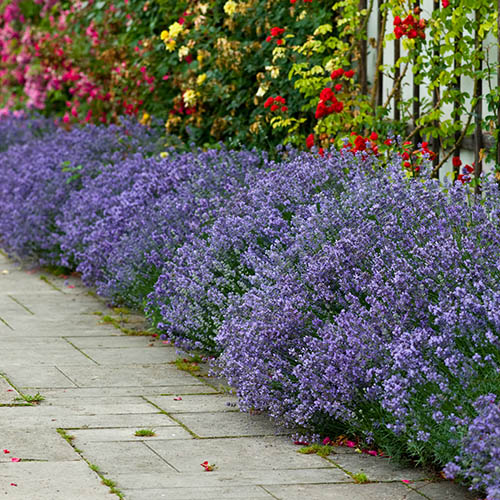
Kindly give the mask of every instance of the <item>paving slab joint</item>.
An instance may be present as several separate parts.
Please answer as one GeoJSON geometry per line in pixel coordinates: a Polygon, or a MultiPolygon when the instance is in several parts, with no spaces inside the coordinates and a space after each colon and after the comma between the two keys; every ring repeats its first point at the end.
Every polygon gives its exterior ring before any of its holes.
{"type": "Polygon", "coordinates": [[[155,408],[162,414],[163,414],[167,416],[175,422],[193,437],[193,438],[198,439],[203,439],[174,416],[160,407],[143,395],[140,397],[149,404],[153,406],[155,408]]]}
{"type": "Polygon", "coordinates": [[[90,356],[68,339],[67,337],[63,336],[62,338],[75,349],[88,359],[93,362],[97,365],[99,366],[101,365],[90,356]]]}
{"type": "Polygon", "coordinates": [[[40,401],[33,402],[29,400],[30,396],[26,394],[17,386],[16,386],[4,372],[0,372],[0,376],[15,390],[24,401],[24,403],[8,403],[0,405],[1,406],[34,406],[40,401]]]}
{"type": "Polygon", "coordinates": [[[100,470],[98,466],[92,463],[84,456],[83,451],[79,449],[74,445],[74,441],[75,437],[67,433],[67,429],[61,428],[56,428],[58,433],[73,449],[84,462],[88,465],[89,469],[93,471],[100,479],[103,485],[107,486],[112,494],[116,495],[120,500],[124,500],[124,496],[122,492],[116,487],[116,483],[112,480],[106,477],[100,470]]]}
{"type": "Polygon", "coordinates": [[[12,295],[11,294],[7,294],[7,298],[8,297],[17,304],[30,314],[33,315],[35,315],[36,314],[32,311],[24,304],[18,299],[12,295]]]}

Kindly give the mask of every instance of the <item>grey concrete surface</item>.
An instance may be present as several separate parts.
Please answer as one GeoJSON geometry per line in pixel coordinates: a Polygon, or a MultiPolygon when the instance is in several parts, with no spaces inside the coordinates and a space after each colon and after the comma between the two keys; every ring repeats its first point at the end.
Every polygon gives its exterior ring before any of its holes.
{"type": "Polygon", "coordinates": [[[471,500],[475,497],[465,489],[422,469],[403,469],[385,459],[359,454],[348,448],[338,448],[327,458],[301,454],[288,436],[265,416],[239,413],[236,397],[228,392],[223,381],[181,371],[173,363],[178,357],[175,349],[150,335],[127,336],[113,325],[100,321],[104,314],[125,321],[122,326],[142,331],[146,328],[139,317],[110,309],[80,284],[77,278],[58,278],[40,270],[30,270],[0,254],[0,497],[12,500],[102,500],[121,497],[127,500],[231,500],[299,500],[471,500]],[[365,473],[369,484],[356,484],[353,474],[365,473]],[[152,429],[155,435],[151,437],[134,435],[139,429],[152,429]],[[45,399],[29,405],[25,402],[38,393],[45,399]],[[207,472],[201,464],[206,461],[215,469],[207,472]]]}

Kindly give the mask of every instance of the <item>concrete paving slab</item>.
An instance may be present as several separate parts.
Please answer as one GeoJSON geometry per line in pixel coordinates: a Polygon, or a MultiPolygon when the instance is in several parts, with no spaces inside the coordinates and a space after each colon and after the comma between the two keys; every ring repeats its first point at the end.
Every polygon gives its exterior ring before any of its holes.
{"type": "MultiPolygon", "coordinates": [[[[350,477],[337,468],[286,469],[276,470],[269,469],[253,470],[240,469],[236,470],[230,470],[218,469],[212,472],[204,472],[202,467],[198,465],[199,470],[188,473],[169,473],[161,476],[149,472],[137,473],[132,472],[126,474],[118,473],[114,474],[113,478],[121,489],[130,489],[149,488],[153,485],[157,488],[182,488],[194,485],[199,488],[237,486],[262,485],[308,484],[329,483],[354,483],[350,477]]],[[[379,500],[373,498],[369,500],[379,500]]]]}
{"type": "Polygon", "coordinates": [[[370,499],[383,500],[425,500],[422,496],[410,490],[400,483],[379,483],[377,484],[332,484],[310,485],[265,485],[265,490],[271,493],[276,500],[303,500],[306,498],[309,500],[366,500],[370,499]]]}
{"type": "Polygon", "coordinates": [[[193,439],[193,437],[182,427],[172,421],[170,425],[161,427],[157,426],[150,427],[145,425],[141,425],[134,427],[129,427],[117,428],[73,430],[71,433],[75,438],[75,444],[80,448],[85,448],[86,443],[99,442],[122,442],[126,441],[133,442],[140,442],[138,441],[148,442],[161,440],[184,439],[193,439]],[[135,436],[135,432],[141,429],[153,429],[155,436],[145,437],[135,436]]]}
{"type": "Polygon", "coordinates": [[[450,481],[435,481],[433,482],[418,482],[410,484],[409,486],[432,500],[475,500],[479,497],[465,488],[450,481]]]}
{"type": "Polygon", "coordinates": [[[48,347],[52,346],[57,347],[61,347],[69,344],[63,339],[59,337],[33,337],[35,336],[28,337],[16,332],[9,336],[0,336],[0,350],[2,351],[10,349],[20,349],[40,347],[48,347]]]}
{"type": "Polygon", "coordinates": [[[201,385],[202,382],[193,377],[188,377],[173,366],[168,364],[164,365],[146,365],[110,366],[99,366],[93,367],[91,371],[84,367],[75,366],[73,367],[64,367],[63,372],[80,387],[121,387],[142,385],[151,387],[163,385],[167,383],[170,385],[185,385],[189,379],[189,385],[201,385]]]}
{"type": "MultiPolygon", "coordinates": [[[[4,371],[10,380],[18,387],[27,387],[36,389],[51,388],[62,388],[77,387],[77,384],[54,366],[30,366],[28,370],[25,365],[20,365],[16,366],[10,365],[4,371]]],[[[82,367],[82,370],[88,370],[88,367],[82,367]]],[[[0,360],[0,369],[2,369],[2,363],[0,360]]]]}
{"type": "Polygon", "coordinates": [[[222,394],[218,395],[186,395],[180,400],[176,400],[171,396],[164,396],[150,397],[148,399],[167,412],[179,414],[186,413],[197,413],[238,411],[238,400],[236,396],[227,394],[222,394]]]}
{"type": "Polygon", "coordinates": [[[184,441],[181,446],[176,446],[176,442],[152,442],[148,445],[159,455],[181,472],[192,472],[198,470],[201,462],[207,460],[211,463],[215,463],[221,471],[235,470],[312,469],[322,467],[338,469],[331,465],[325,460],[316,455],[305,455],[297,453],[296,448],[289,440],[283,437],[271,437],[267,436],[260,438],[249,437],[184,441]]]}
{"type": "Polygon", "coordinates": [[[14,387],[9,384],[4,378],[0,376],[0,404],[9,404],[14,403],[15,398],[20,397],[20,394],[16,391],[14,387]]]}
{"type": "Polygon", "coordinates": [[[236,412],[216,413],[189,413],[179,414],[171,413],[175,418],[185,425],[200,437],[204,437],[253,436],[273,436],[277,434],[289,434],[290,431],[278,427],[272,423],[266,415],[251,415],[244,413],[236,412]]]}
{"type": "MultiPolygon", "coordinates": [[[[11,338],[13,334],[27,338],[35,337],[36,338],[45,337],[52,338],[54,337],[59,338],[67,336],[75,336],[88,337],[101,336],[107,332],[115,335],[117,330],[113,327],[108,325],[99,325],[71,324],[71,322],[58,322],[54,321],[48,322],[32,321],[21,325],[17,325],[14,330],[10,330],[5,327],[5,331],[11,338]]],[[[0,329],[0,334],[3,332],[0,329]]]]}
{"type": "Polygon", "coordinates": [[[54,461],[72,461],[80,459],[73,448],[59,435],[55,429],[51,429],[44,426],[38,426],[16,429],[2,428],[0,439],[0,448],[9,450],[10,454],[0,453],[0,464],[5,462],[10,463],[12,457],[17,457],[22,459],[22,461],[29,460],[54,461]]]}
{"type": "Polygon", "coordinates": [[[101,348],[83,348],[83,352],[102,365],[123,365],[143,363],[152,364],[158,363],[162,364],[175,361],[178,357],[173,349],[164,349],[148,347],[110,348],[103,349],[101,348]]]}
{"type": "Polygon", "coordinates": [[[108,500],[117,499],[117,495],[112,495],[107,487],[101,484],[101,480],[96,473],[92,472],[84,460],[72,462],[24,462],[4,464],[0,464],[0,497],[12,500],[108,500]],[[13,482],[16,486],[11,485],[13,482]]]}
{"type": "Polygon", "coordinates": [[[84,366],[95,365],[97,364],[79,351],[68,344],[66,346],[62,345],[54,346],[28,346],[22,349],[6,348],[2,349],[2,353],[0,362],[0,366],[4,371],[8,371],[10,366],[39,366],[46,365],[50,366],[61,365],[76,364],[84,366]]]}
{"type": "MultiPolygon", "coordinates": [[[[151,343],[151,337],[124,335],[115,329],[117,333],[113,335],[104,335],[97,337],[75,337],[69,336],[65,338],[79,348],[83,349],[94,348],[104,349],[109,348],[129,348],[144,347],[151,343]]],[[[162,344],[157,345],[167,349],[169,348],[162,344]]]]}
{"type": "Polygon", "coordinates": [[[3,428],[21,428],[44,425],[48,428],[63,428],[67,429],[94,428],[137,427],[137,428],[170,425],[175,422],[166,415],[159,413],[115,414],[81,415],[61,410],[56,413],[52,410],[44,413],[29,411],[24,409],[33,410],[34,407],[23,406],[14,408],[8,407],[0,407],[0,421],[3,428]]]}
{"type": "Polygon", "coordinates": [[[392,462],[388,458],[375,457],[365,454],[360,454],[353,452],[351,453],[343,453],[335,455],[331,455],[330,459],[346,470],[353,473],[365,473],[370,481],[394,481],[409,480],[416,481],[435,477],[435,473],[419,468],[403,468],[392,462]]]}
{"type": "MultiPolygon", "coordinates": [[[[86,443],[83,452],[86,459],[99,466],[100,470],[114,478],[117,473],[126,474],[152,472],[160,475],[177,474],[174,468],[170,465],[149,447],[143,442],[139,441],[137,442],[110,442],[98,443],[96,442],[86,443]]],[[[173,443],[179,443],[190,442],[187,440],[180,441],[167,441],[173,443]]]]}
{"type": "Polygon", "coordinates": [[[194,487],[176,488],[129,490],[124,490],[123,492],[127,500],[150,500],[154,499],[177,500],[261,500],[269,500],[274,498],[261,487],[257,486],[231,487],[231,486],[224,487],[206,487],[202,488],[194,487]]]}
{"type": "Polygon", "coordinates": [[[81,415],[96,415],[152,413],[157,410],[142,398],[135,396],[125,396],[123,397],[102,397],[75,399],[66,398],[55,401],[46,401],[39,408],[56,415],[60,412],[71,413],[81,415]]]}
{"type": "Polygon", "coordinates": [[[48,400],[63,398],[84,398],[107,397],[138,396],[144,396],[151,401],[156,397],[160,395],[169,395],[165,397],[172,398],[180,395],[184,398],[185,395],[199,394],[216,394],[216,392],[212,387],[201,384],[196,385],[189,385],[146,387],[139,386],[96,388],[78,388],[48,389],[44,390],[44,394],[48,400]]]}

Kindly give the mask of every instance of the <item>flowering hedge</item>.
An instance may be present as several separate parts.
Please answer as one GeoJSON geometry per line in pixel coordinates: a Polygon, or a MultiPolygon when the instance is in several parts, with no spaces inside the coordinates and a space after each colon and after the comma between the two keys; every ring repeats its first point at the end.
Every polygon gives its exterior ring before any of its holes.
{"type": "Polygon", "coordinates": [[[446,475],[458,478],[498,500],[500,459],[498,453],[500,296],[499,292],[500,200],[497,185],[484,183],[482,198],[476,199],[467,184],[447,184],[444,189],[427,175],[424,160],[419,178],[406,175],[398,157],[381,159],[364,151],[330,150],[322,156],[282,149],[274,161],[255,151],[236,152],[225,149],[179,153],[157,149],[155,130],[125,122],[118,126],[60,130],[42,138],[26,136],[0,153],[0,232],[2,245],[11,252],[81,271],[86,281],[117,301],[144,307],[161,333],[181,345],[202,348],[218,355],[214,367],[237,388],[243,410],[264,410],[282,423],[332,437],[341,433],[392,455],[444,467],[446,475]]]}

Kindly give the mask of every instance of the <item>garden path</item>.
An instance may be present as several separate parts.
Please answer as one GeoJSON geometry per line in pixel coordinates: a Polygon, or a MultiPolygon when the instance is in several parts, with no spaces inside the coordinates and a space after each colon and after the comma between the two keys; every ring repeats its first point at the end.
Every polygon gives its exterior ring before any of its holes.
{"type": "Polygon", "coordinates": [[[328,458],[297,453],[298,447],[262,415],[250,415],[237,412],[235,397],[227,392],[221,383],[205,376],[194,376],[177,368],[175,361],[178,357],[173,347],[151,337],[125,335],[110,322],[109,314],[127,322],[125,328],[134,329],[134,316],[111,310],[73,278],[46,277],[39,270],[28,270],[0,254],[0,496],[15,500],[106,500],[120,496],[128,500],[280,499],[377,500],[463,500],[475,498],[462,488],[420,469],[402,470],[384,459],[337,447],[328,458]],[[356,484],[352,476],[364,472],[370,483],[356,484]],[[39,394],[45,398],[37,404],[27,404],[24,399],[39,394]],[[155,436],[134,436],[139,429],[154,429],[155,436]],[[215,464],[215,470],[206,472],[201,463],[215,464]]]}

